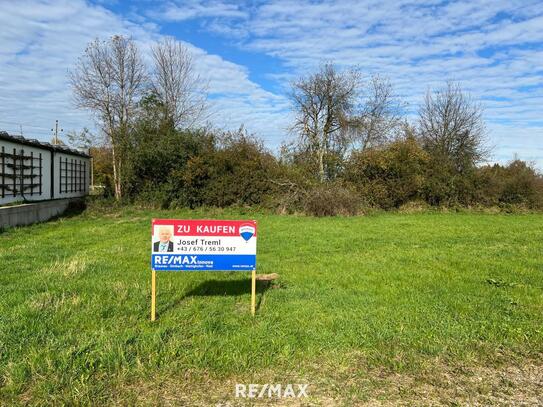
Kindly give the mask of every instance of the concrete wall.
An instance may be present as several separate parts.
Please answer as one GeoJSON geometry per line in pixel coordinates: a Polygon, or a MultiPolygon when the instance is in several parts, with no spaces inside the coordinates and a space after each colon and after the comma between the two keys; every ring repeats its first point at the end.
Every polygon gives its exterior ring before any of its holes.
{"type": "Polygon", "coordinates": [[[71,202],[78,199],[61,199],[57,200],[52,200],[41,202],[17,205],[16,206],[0,207],[0,228],[3,229],[10,227],[21,226],[46,221],[65,212],[71,202]]]}

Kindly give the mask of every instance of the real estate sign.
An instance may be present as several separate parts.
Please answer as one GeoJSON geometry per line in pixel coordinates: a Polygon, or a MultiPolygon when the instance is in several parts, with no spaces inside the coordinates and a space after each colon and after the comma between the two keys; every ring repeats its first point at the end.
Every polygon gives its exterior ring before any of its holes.
{"type": "Polygon", "coordinates": [[[256,270],[256,253],[257,225],[255,220],[188,220],[152,219],[152,270],[157,271],[250,271],[256,270]]]}

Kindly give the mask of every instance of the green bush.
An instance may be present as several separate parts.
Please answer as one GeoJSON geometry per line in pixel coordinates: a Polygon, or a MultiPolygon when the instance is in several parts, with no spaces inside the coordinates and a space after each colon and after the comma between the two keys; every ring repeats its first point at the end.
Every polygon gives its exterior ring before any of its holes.
{"type": "MultiPolygon", "coordinates": [[[[346,160],[341,156],[327,156],[327,182],[322,183],[309,151],[291,146],[283,146],[279,157],[274,156],[259,140],[243,131],[220,133],[204,130],[177,130],[169,123],[160,120],[161,108],[151,96],[142,102],[142,113],[122,146],[123,164],[122,168],[123,192],[126,200],[147,207],[171,208],[180,207],[198,207],[257,206],[276,210],[280,213],[304,212],[317,216],[354,215],[363,208],[399,209],[408,212],[424,210],[427,205],[444,208],[493,207],[502,210],[543,209],[543,177],[525,162],[517,160],[506,166],[496,165],[477,168],[473,163],[460,165],[448,156],[441,154],[436,150],[425,150],[413,133],[406,130],[406,136],[387,144],[352,152],[346,160]]],[[[108,148],[95,149],[94,154],[100,165],[105,197],[114,196],[107,164],[111,152],[108,148]]]]}
{"type": "Polygon", "coordinates": [[[320,217],[327,216],[338,216],[336,215],[351,216],[360,213],[362,201],[358,193],[352,189],[335,183],[330,183],[317,186],[308,192],[305,198],[304,209],[307,214],[320,217]]]}
{"type": "Polygon", "coordinates": [[[108,199],[113,197],[114,195],[114,190],[112,180],[110,176],[106,175],[105,177],[104,175],[104,180],[102,194],[103,198],[108,199]]]}
{"type": "Polygon", "coordinates": [[[233,205],[260,205],[277,189],[273,181],[277,178],[279,167],[278,162],[272,154],[265,150],[261,142],[241,132],[228,133],[221,138],[213,150],[209,150],[202,155],[193,157],[188,161],[185,171],[177,174],[184,188],[188,203],[190,207],[203,206],[212,206],[223,207],[233,205]]]}
{"type": "Polygon", "coordinates": [[[362,196],[370,205],[386,209],[397,208],[409,201],[420,197],[425,181],[429,159],[414,137],[408,137],[382,147],[367,149],[361,152],[353,152],[346,165],[344,178],[354,185],[362,196]]]}
{"type": "Polygon", "coordinates": [[[421,197],[432,206],[452,207],[459,206],[470,206],[475,205],[479,201],[476,171],[476,167],[468,168],[464,168],[460,171],[456,168],[455,164],[445,157],[433,156],[429,159],[425,179],[421,192],[421,197]]]}
{"type": "Polygon", "coordinates": [[[525,162],[516,159],[506,166],[502,166],[498,164],[490,166],[485,166],[479,169],[478,174],[480,184],[479,189],[480,200],[486,205],[496,205],[508,210],[507,208],[525,207],[531,209],[539,209],[543,208],[543,177],[533,168],[525,162]]]}
{"type": "Polygon", "coordinates": [[[223,207],[233,205],[258,205],[265,201],[267,196],[274,192],[275,184],[271,181],[277,178],[279,163],[272,154],[265,150],[261,142],[241,131],[216,135],[205,131],[182,132],[171,130],[151,136],[147,134],[136,134],[133,139],[125,176],[125,194],[133,201],[141,205],[165,208],[170,207],[187,207],[210,206],[223,207]]]}
{"type": "Polygon", "coordinates": [[[180,131],[170,130],[163,133],[147,134],[144,129],[134,135],[128,155],[127,165],[124,178],[125,182],[124,192],[130,199],[142,202],[148,201],[156,206],[164,207],[174,203],[186,206],[189,202],[183,202],[185,186],[181,175],[187,171],[188,164],[192,158],[201,156],[215,149],[215,136],[205,131],[180,131]]]}

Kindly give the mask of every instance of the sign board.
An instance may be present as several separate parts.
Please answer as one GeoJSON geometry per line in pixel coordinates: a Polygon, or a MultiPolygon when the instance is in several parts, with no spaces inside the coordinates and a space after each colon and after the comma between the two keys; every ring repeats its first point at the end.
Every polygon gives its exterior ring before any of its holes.
{"type": "Polygon", "coordinates": [[[257,229],[256,221],[230,220],[188,220],[152,219],[152,271],[254,271],[256,267],[256,251],[257,229]]]}

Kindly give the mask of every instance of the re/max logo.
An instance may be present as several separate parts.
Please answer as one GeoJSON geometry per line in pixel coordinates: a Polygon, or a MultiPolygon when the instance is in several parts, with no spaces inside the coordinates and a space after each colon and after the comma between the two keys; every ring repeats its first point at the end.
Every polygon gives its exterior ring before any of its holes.
{"type": "Polygon", "coordinates": [[[307,392],[308,384],[288,384],[284,385],[280,384],[247,384],[249,385],[241,384],[236,384],[235,393],[236,398],[265,398],[263,397],[272,398],[296,398],[308,397],[307,392]]]}
{"type": "Polygon", "coordinates": [[[197,264],[197,256],[175,255],[154,255],[154,265],[178,265],[193,264],[197,264]]]}

